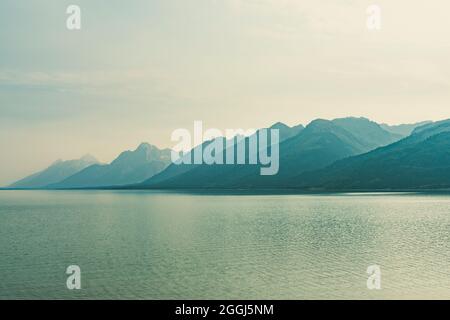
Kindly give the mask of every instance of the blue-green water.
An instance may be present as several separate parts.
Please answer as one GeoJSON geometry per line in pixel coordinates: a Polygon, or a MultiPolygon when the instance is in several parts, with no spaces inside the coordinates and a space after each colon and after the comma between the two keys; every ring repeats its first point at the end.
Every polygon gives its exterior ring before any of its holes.
{"type": "Polygon", "coordinates": [[[217,195],[183,194],[140,191],[0,191],[0,299],[47,298],[196,299],[385,299],[427,298],[450,299],[450,195],[390,194],[302,195],[217,195]],[[70,265],[80,265],[82,290],[66,290],[66,268],[70,265]],[[374,263],[381,266],[381,290],[368,290],[366,268],[374,263]]]}

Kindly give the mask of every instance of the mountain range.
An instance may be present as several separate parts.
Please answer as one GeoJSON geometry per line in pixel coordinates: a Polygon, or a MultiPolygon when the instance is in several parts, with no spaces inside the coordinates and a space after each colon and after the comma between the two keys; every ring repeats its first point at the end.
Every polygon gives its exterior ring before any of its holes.
{"type": "Polygon", "coordinates": [[[39,184],[35,182],[34,175],[11,185],[10,188],[53,188],[57,189],[68,188],[88,188],[134,184],[142,181],[165,169],[171,161],[171,153],[170,149],[160,149],[147,143],[142,143],[136,150],[123,152],[113,161],[109,164],[102,164],[95,160],[87,161],[85,157],[79,160],[75,160],[62,162],[57,162],[41,173],[37,174],[39,184]],[[65,172],[57,176],[52,172],[65,172]]]}
{"type": "Polygon", "coordinates": [[[64,161],[58,160],[51,165],[47,168],[37,173],[33,174],[18,181],[9,186],[12,188],[40,188],[45,187],[51,184],[59,182],[86,168],[90,166],[99,163],[92,155],[86,155],[79,159],[64,161]]]}
{"type": "MultiPolygon", "coordinates": [[[[273,176],[263,176],[259,174],[260,167],[256,165],[172,165],[165,171],[144,182],[141,186],[156,188],[276,188],[284,186],[292,177],[311,170],[322,168],[340,159],[367,152],[381,146],[387,145],[401,139],[402,135],[388,132],[375,123],[365,118],[344,118],[330,121],[320,119],[312,121],[306,128],[297,131],[295,135],[291,135],[288,127],[280,132],[280,144],[279,148],[280,162],[278,174],[273,176]]],[[[277,124],[278,128],[282,124],[277,124]]]]}
{"type": "Polygon", "coordinates": [[[49,185],[50,188],[88,188],[110,186],[118,186],[138,183],[150,177],[166,168],[171,161],[171,153],[170,149],[161,150],[147,143],[142,143],[136,150],[123,152],[113,161],[109,164],[97,164],[90,166],[71,176],[55,184],[49,185]]]}
{"type": "Polygon", "coordinates": [[[380,124],[381,127],[385,130],[395,134],[399,134],[405,136],[409,136],[415,129],[415,128],[428,124],[432,123],[432,121],[424,121],[419,123],[411,124],[390,125],[386,124],[380,124]]]}
{"type": "MultiPolygon", "coordinates": [[[[17,182],[9,187],[16,188],[101,188],[105,187],[124,188],[165,189],[279,189],[292,188],[302,190],[386,190],[413,189],[433,189],[450,188],[450,120],[392,126],[377,123],[365,118],[350,117],[331,120],[317,119],[305,126],[299,125],[291,127],[279,122],[269,128],[280,130],[279,156],[279,173],[271,176],[260,175],[261,165],[238,164],[214,165],[200,164],[171,164],[171,151],[167,149],[162,150],[147,143],[142,143],[135,151],[125,151],[109,164],[101,164],[89,155],[78,160],[58,161],[45,170],[17,182]]],[[[182,156],[186,159],[192,159],[196,148],[205,148],[215,140],[205,142],[182,156]]],[[[219,137],[222,141],[223,149],[217,154],[225,160],[228,151],[225,137],[219,137]]],[[[246,147],[245,160],[251,156],[249,145],[251,137],[242,137],[246,147]]]]}
{"type": "Polygon", "coordinates": [[[398,142],[372,151],[368,153],[338,161],[330,166],[317,171],[305,173],[292,179],[290,187],[300,188],[332,190],[375,190],[426,189],[437,189],[450,188],[450,120],[419,126],[406,138],[398,142]]]}

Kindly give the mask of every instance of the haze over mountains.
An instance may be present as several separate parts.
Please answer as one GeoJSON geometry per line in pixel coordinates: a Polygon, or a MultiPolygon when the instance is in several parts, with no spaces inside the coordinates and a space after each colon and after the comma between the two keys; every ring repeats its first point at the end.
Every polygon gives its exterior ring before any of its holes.
{"type": "Polygon", "coordinates": [[[277,175],[269,176],[260,176],[259,171],[260,167],[255,165],[198,165],[194,167],[187,165],[171,165],[167,170],[144,182],[143,185],[158,188],[263,188],[284,186],[287,180],[303,172],[324,167],[340,159],[369,151],[377,147],[386,145],[401,139],[401,135],[391,133],[384,130],[377,124],[365,118],[344,118],[346,119],[325,120],[319,119],[312,122],[304,129],[293,135],[289,135],[289,129],[280,132],[281,139],[280,148],[280,168],[277,175]]]}
{"type": "MultiPolygon", "coordinates": [[[[123,152],[109,164],[99,164],[94,158],[76,160],[56,163],[45,170],[15,183],[10,187],[21,188],[88,188],[105,187],[167,189],[197,189],[214,188],[241,189],[288,188],[322,190],[346,190],[450,188],[450,120],[432,123],[428,122],[396,126],[380,125],[365,118],[352,117],[330,120],[316,119],[304,127],[300,125],[291,127],[279,122],[270,127],[279,130],[280,136],[279,155],[279,173],[271,176],[260,175],[260,165],[239,164],[213,165],[201,164],[186,164],[176,165],[171,163],[171,153],[169,149],[161,150],[146,143],[141,144],[136,150],[123,152]],[[62,170],[65,166],[73,169],[62,170]]],[[[250,158],[249,137],[245,137],[246,159],[250,158]]],[[[220,157],[226,158],[227,148],[225,143],[220,157]]],[[[195,148],[204,148],[209,145],[212,141],[207,141],[195,148]]],[[[192,158],[194,149],[183,156],[192,158]]]]}
{"type": "Polygon", "coordinates": [[[170,155],[171,151],[168,149],[161,150],[147,143],[142,143],[136,150],[123,152],[113,161],[109,164],[98,164],[90,166],[71,176],[55,184],[48,186],[52,188],[86,188],[124,185],[137,183],[152,176],[166,168],[171,161],[170,155]]]}
{"type": "MultiPolygon", "coordinates": [[[[170,155],[171,151],[168,149],[161,150],[147,143],[142,143],[136,150],[123,152],[113,161],[109,164],[101,164],[96,161],[68,161],[60,163],[56,163],[43,172],[36,175],[36,178],[30,177],[15,183],[9,187],[16,188],[86,188],[132,184],[140,182],[163,170],[171,162],[170,155]],[[65,172],[56,176],[53,172],[65,172]],[[38,177],[38,183],[35,182],[38,177]]],[[[86,157],[79,160],[86,160],[86,157]]]]}
{"type": "Polygon", "coordinates": [[[55,162],[50,166],[46,169],[42,171],[29,176],[14,183],[9,187],[14,188],[41,188],[60,181],[98,162],[92,155],[86,155],[79,159],[75,160],[71,160],[65,161],[59,160],[55,162]]]}
{"type": "Polygon", "coordinates": [[[310,172],[293,178],[290,185],[292,187],[338,190],[346,189],[367,190],[429,189],[450,188],[450,120],[429,124],[416,128],[410,136],[396,143],[372,151],[368,153],[339,161],[328,167],[314,172],[310,172]]]}
{"type": "MultiPolygon", "coordinates": [[[[209,179],[213,176],[215,181],[224,181],[236,175],[247,175],[249,170],[254,174],[259,175],[259,167],[246,165],[221,165],[175,164],[171,164],[167,169],[142,183],[141,186],[150,186],[158,184],[162,187],[167,185],[166,181],[168,181],[176,177],[180,177],[185,173],[198,180],[197,184],[201,185],[205,184],[201,177],[202,175],[209,179]]],[[[303,125],[299,125],[291,127],[279,122],[277,122],[269,128],[272,129],[279,129],[279,139],[280,143],[301,133],[304,129],[303,125]]],[[[182,157],[192,160],[189,162],[193,163],[194,154],[198,148],[203,150],[213,141],[206,141],[200,146],[196,147],[182,157]]],[[[245,163],[248,163],[250,155],[249,141],[250,137],[245,137],[245,163]]],[[[237,145],[238,137],[234,137],[233,139],[235,143],[234,149],[235,159],[235,163],[237,163],[237,145]]],[[[226,154],[226,144],[224,138],[217,138],[222,139],[224,148],[222,153],[222,157],[225,158],[226,154]]],[[[257,135],[258,131],[254,134],[257,135]]]]}
{"type": "Polygon", "coordinates": [[[387,131],[388,131],[395,134],[399,134],[405,136],[409,136],[414,130],[417,127],[432,123],[432,121],[424,121],[414,124],[405,124],[395,125],[381,124],[380,126],[387,131]]]}

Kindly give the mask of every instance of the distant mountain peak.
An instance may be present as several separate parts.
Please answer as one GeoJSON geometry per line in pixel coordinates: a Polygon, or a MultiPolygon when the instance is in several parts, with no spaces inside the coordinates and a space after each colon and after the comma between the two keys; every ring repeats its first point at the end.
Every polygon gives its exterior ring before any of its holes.
{"type": "Polygon", "coordinates": [[[444,121],[428,124],[417,129],[414,133],[398,142],[376,149],[366,153],[341,160],[325,168],[312,172],[304,173],[292,181],[295,186],[319,189],[340,190],[389,190],[436,189],[446,189],[450,187],[450,156],[448,152],[450,145],[450,121],[444,121]]]}
{"type": "Polygon", "coordinates": [[[100,166],[91,166],[51,186],[54,188],[77,188],[120,185],[134,184],[145,180],[160,172],[170,164],[171,158],[171,153],[169,149],[165,149],[161,150],[155,146],[145,142],[139,145],[134,151],[130,150],[123,152],[109,164],[100,166]]]}
{"type": "Polygon", "coordinates": [[[336,118],[339,119],[348,119],[352,120],[350,119],[357,120],[362,120],[370,122],[374,122],[373,121],[365,117],[361,116],[360,117],[354,116],[348,116],[350,117],[336,118]]]}
{"type": "Polygon", "coordinates": [[[281,122],[277,122],[271,126],[270,129],[277,129],[282,130],[291,128],[289,126],[281,122]]]}
{"type": "Polygon", "coordinates": [[[143,150],[148,150],[154,148],[156,148],[150,144],[146,142],[142,142],[138,147],[136,150],[136,151],[143,150]]]}
{"type": "Polygon", "coordinates": [[[332,122],[337,123],[356,123],[368,125],[374,125],[378,126],[380,125],[376,122],[369,119],[365,117],[356,117],[352,116],[350,117],[346,117],[333,119],[332,122]]]}
{"type": "Polygon", "coordinates": [[[306,129],[317,128],[327,128],[331,126],[333,126],[333,124],[331,121],[324,119],[316,119],[312,121],[306,126],[306,129]]]}
{"type": "Polygon", "coordinates": [[[10,187],[17,188],[40,188],[45,187],[50,184],[56,183],[94,164],[96,164],[99,162],[91,155],[86,155],[79,159],[69,160],[64,161],[60,159],[52,163],[49,167],[44,170],[24,178],[10,185],[10,187]]]}
{"type": "Polygon", "coordinates": [[[270,129],[272,129],[279,130],[280,138],[280,142],[295,136],[301,132],[304,128],[302,124],[292,127],[291,127],[281,122],[277,122],[271,126],[270,129]]]}
{"type": "Polygon", "coordinates": [[[85,154],[84,156],[79,159],[86,162],[89,162],[98,163],[98,161],[93,155],[89,154],[85,154]]]}

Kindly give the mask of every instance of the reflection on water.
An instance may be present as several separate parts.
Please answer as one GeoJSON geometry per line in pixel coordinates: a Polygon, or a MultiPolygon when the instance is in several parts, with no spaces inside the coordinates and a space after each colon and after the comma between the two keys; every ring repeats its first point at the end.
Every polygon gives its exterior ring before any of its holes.
{"type": "Polygon", "coordinates": [[[395,194],[297,195],[267,195],[185,194],[139,191],[0,191],[0,298],[56,298],[233,299],[378,299],[432,298],[450,299],[450,196],[442,195],[395,194]],[[82,272],[82,291],[66,290],[66,267],[73,264],[80,265],[82,272]],[[379,264],[382,269],[382,290],[367,290],[367,266],[379,264]]]}

